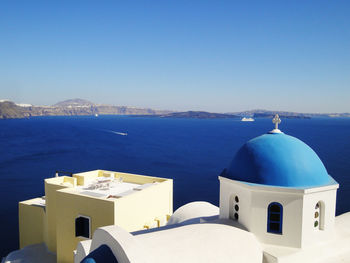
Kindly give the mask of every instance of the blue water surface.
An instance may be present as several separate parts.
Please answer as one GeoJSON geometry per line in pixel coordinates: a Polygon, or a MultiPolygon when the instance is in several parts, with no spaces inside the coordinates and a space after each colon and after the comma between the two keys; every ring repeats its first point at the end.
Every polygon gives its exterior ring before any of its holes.
{"type": "MultiPolygon", "coordinates": [[[[97,169],[101,169],[165,177],[174,179],[174,209],[188,202],[199,200],[205,200],[217,205],[219,200],[219,188],[218,175],[226,168],[241,145],[250,139],[265,133],[274,127],[269,119],[258,119],[254,122],[242,122],[237,119],[210,120],[115,116],[101,116],[97,118],[89,116],[77,117],[40,117],[25,119],[0,120],[0,198],[1,202],[0,217],[0,257],[18,248],[18,202],[24,200],[44,195],[44,178],[53,177],[56,170],[68,171],[73,173],[97,169]],[[126,137],[115,132],[127,133],[126,137]]],[[[315,118],[313,119],[283,119],[280,127],[285,133],[299,138],[313,148],[324,163],[329,173],[340,185],[337,201],[337,215],[350,210],[350,119],[340,118],[315,118]]]]}

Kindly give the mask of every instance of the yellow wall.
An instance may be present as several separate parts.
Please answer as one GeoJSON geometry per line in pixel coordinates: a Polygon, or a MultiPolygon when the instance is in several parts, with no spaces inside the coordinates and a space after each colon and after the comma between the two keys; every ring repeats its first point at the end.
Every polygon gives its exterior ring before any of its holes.
{"type": "Polygon", "coordinates": [[[24,201],[19,203],[19,230],[20,248],[22,248],[29,245],[41,243],[45,241],[45,234],[46,230],[44,220],[45,222],[45,211],[44,207],[34,205],[36,200],[42,199],[40,198],[36,198],[30,200],[24,201]]]}
{"type": "Polygon", "coordinates": [[[91,218],[91,229],[90,233],[92,238],[93,232],[99,227],[110,225],[114,225],[114,202],[110,200],[95,198],[77,194],[73,194],[68,191],[65,189],[57,192],[56,214],[57,234],[57,262],[62,263],[69,262],[69,263],[73,262],[73,250],[75,250],[78,242],[84,239],[75,237],[75,220],[79,215],[88,216],[91,218]]]}
{"type": "Polygon", "coordinates": [[[77,185],[83,186],[81,185],[86,185],[92,180],[97,177],[98,177],[98,172],[99,170],[95,171],[92,171],[75,174],[72,175],[74,176],[72,177],[77,178],[77,185]]]}
{"type": "Polygon", "coordinates": [[[142,190],[123,197],[124,198],[116,199],[115,206],[115,224],[123,228],[128,231],[133,231],[142,230],[144,226],[155,221],[156,217],[160,218],[173,213],[173,181],[169,180],[164,182],[157,184],[142,190]]]}
{"type": "Polygon", "coordinates": [[[56,253],[56,220],[57,216],[56,205],[57,201],[56,200],[56,191],[61,189],[68,188],[68,186],[64,185],[65,181],[65,176],[60,176],[62,177],[57,177],[46,179],[45,180],[45,190],[46,204],[47,236],[47,242],[46,244],[48,248],[51,252],[56,253]]]}

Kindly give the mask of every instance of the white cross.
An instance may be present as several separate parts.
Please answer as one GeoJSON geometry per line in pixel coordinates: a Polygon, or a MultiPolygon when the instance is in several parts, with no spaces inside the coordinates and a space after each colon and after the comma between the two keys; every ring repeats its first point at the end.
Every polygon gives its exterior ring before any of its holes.
{"type": "Polygon", "coordinates": [[[278,126],[281,122],[281,119],[280,119],[278,114],[276,114],[272,121],[275,125],[275,129],[278,130],[278,126]]]}

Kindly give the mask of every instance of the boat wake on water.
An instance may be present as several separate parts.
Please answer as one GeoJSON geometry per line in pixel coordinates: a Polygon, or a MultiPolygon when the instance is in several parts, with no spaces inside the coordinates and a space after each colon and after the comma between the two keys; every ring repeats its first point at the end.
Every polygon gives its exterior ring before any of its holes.
{"type": "Polygon", "coordinates": [[[114,133],[119,135],[126,136],[129,134],[121,132],[117,132],[111,131],[114,133]]]}
{"type": "Polygon", "coordinates": [[[112,133],[123,136],[127,136],[128,134],[129,133],[123,132],[121,132],[109,130],[104,130],[104,131],[112,133]]]}

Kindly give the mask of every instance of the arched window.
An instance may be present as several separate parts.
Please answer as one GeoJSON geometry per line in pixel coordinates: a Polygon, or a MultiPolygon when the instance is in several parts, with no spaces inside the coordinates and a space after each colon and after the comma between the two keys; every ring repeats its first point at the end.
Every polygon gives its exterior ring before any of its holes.
{"type": "Polygon", "coordinates": [[[278,234],[282,234],[283,213],[283,207],[280,203],[274,202],[269,204],[268,209],[267,231],[268,232],[278,234]]]}
{"type": "Polygon", "coordinates": [[[230,199],[231,199],[230,202],[230,207],[231,205],[230,212],[230,217],[235,220],[238,220],[239,218],[239,197],[236,195],[232,195],[230,199]]]}
{"type": "Polygon", "coordinates": [[[317,230],[324,230],[324,205],[323,201],[319,201],[315,206],[314,217],[314,229],[317,230]]]}

